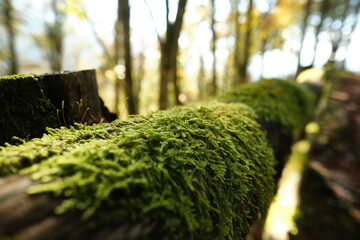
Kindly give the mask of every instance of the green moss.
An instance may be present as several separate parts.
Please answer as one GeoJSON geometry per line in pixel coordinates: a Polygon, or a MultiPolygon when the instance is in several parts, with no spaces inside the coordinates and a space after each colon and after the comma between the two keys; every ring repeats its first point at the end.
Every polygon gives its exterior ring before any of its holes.
{"type": "Polygon", "coordinates": [[[31,157],[21,156],[28,161],[37,162],[21,172],[25,174],[31,173],[34,179],[39,179],[44,183],[28,189],[30,194],[52,192],[56,195],[65,197],[64,202],[55,209],[59,214],[74,209],[83,211],[83,218],[89,218],[98,225],[143,221],[148,218],[157,223],[157,232],[164,239],[243,239],[250,230],[250,226],[260,215],[264,215],[272,197],[274,185],[273,180],[275,160],[258,123],[253,120],[256,116],[252,109],[242,104],[227,104],[214,103],[201,107],[190,106],[176,108],[144,116],[134,117],[127,121],[120,121],[88,127],[55,130],[41,139],[35,139],[20,146],[9,146],[0,150],[0,164],[6,162],[8,170],[12,164],[18,170],[21,161],[16,156],[15,151],[30,152],[31,157]],[[40,157],[36,153],[43,145],[45,150],[40,157]],[[56,152],[52,152],[52,146],[56,146],[56,152]]]}
{"type": "MultiPolygon", "coordinates": [[[[109,139],[112,135],[116,134],[120,131],[114,125],[106,124],[96,124],[91,126],[81,125],[71,126],[69,129],[64,127],[55,129],[47,128],[48,133],[43,135],[42,139],[35,138],[21,145],[11,145],[7,144],[3,147],[0,146],[0,176],[5,176],[11,174],[15,174],[19,172],[19,170],[41,161],[55,155],[59,155],[78,147],[94,139],[109,139]]],[[[123,124],[128,124],[125,121],[119,124],[118,128],[123,124]]]]}
{"type": "Polygon", "coordinates": [[[27,138],[40,137],[45,131],[45,127],[57,127],[56,109],[47,98],[45,98],[39,86],[36,78],[32,75],[14,75],[0,78],[0,130],[0,145],[2,145],[6,142],[14,143],[13,136],[16,136],[20,138],[27,138]]]}
{"type": "Polygon", "coordinates": [[[298,84],[289,81],[276,79],[270,79],[268,80],[261,80],[257,82],[243,85],[229,92],[219,99],[222,101],[227,102],[241,102],[246,104],[253,108],[260,117],[267,121],[280,123],[282,132],[295,140],[298,138],[311,115],[315,106],[315,98],[314,94],[304,87],[298,84]]]}

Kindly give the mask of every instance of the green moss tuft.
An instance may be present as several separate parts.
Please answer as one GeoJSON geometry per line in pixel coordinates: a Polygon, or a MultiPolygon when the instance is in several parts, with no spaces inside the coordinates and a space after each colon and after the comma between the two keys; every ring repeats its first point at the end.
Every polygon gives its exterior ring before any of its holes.
{"type": "Polygon", "coordinates": [[[303,86],[289,81],[276,79],[271,79],[267,80],[261,80],[257,82],[243,85],[229,92],[219,99],[220,100],[226,102],[241,102],[246,104],[253,108],[259,116],[261,118],[268,122],[280,123],[282,132],[294,140],[298,139],[305,125],[311,116],[314,108],[316,99],[314,94],[303,86]]]}
{"type": "Polygon", "coordinates": [[[27,138],[40,137],[45,131],[45,127],[57,127],[56,109],[43,94],[34,75],[14,75],[0,78],[0,130],[0,145],[4,145],[5,142],[14,143],[13,136],[21,138],[27,138]]]}
{"type": "MultiPolygon", "coordinates": [[[[35,138],[21,145],[12,145],[6,144],[6,146],[0,147],[0,176],[4,176],[17,173],[22,169],[36,163],[55,155],[59,155],[76,148],[94,139],[108,139],[119,131],[115,126],[108,124],[95,124],[91,126],[81,125],[78,124],[74,127],[67,128],[63,127],[54,129],[47,128],[48,133],[43,135],[42,139],[35,138]]],[[[126,124],[126,122],[118,124],[126,124]]]]}
{"type": "Polygon", "coordinates": [[[99,225],[142,221],[148,219],[159,223],[157,230],[162,239],[243,239],[250,230],[250,226],[260,215],[264,215],[272,197],[274,185],[273,180],[275,160],[258,123],[253,120],[256,116],[253,110],[242,104],[213,103],[202,107],[189,106],[176,108],[151,114],[147,116],[136,116],[127,121],[115,121],[110,124],[101,124],[88,127],[55,130],[41,139],[34,139],[20,146],[9,146],[0,150],[0,163],[20,169],[24,159],[33,163],[30,167],[21,171],[24,174],[32,174],[33,178],[40,180],[44,183],[28,189],[31,194],[50,192],[66,198],[55,210],[60,213],[75,209],[83,211],[83,217],[91,219],[99,225]],[[15,151],[30,152],[30,156],[22,156],[22,160],[16,157],[15,151]],[[35,153],[44,146],[44,151],[40,156],[35,153]],[[51,151],[53,145],[56,152],[51,151]]]}

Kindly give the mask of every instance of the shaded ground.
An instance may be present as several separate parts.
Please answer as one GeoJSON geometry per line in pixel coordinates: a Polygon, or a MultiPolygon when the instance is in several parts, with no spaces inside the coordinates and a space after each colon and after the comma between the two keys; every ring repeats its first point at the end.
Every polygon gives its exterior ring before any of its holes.
{"type": "Polygon", "coordinates": [[[360,128],[360,76],[352,76],[342,80],[332,93],[328,112],[322,116],[320,123],[322,129],[318,141],[315,145],[310,156],[310,164],[309,169],[305,172],[301,188],[301,199],[300,212],[296,221],[299,231],[299,235],[293,238],[298,239],[360,239],[360,128]]]}

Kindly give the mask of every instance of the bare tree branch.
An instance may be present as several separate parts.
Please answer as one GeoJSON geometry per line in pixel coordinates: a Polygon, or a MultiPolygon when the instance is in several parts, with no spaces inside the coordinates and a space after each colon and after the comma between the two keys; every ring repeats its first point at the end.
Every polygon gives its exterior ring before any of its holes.
{"type": "Polygon", "coordinates": [[[160,35],[156,27],[155,21],[151,10],[146,0],[144,0],[144,2],[147,8],[149,13],[154,25],[154,29],[156,33],[160,44],[162,44],[163,40],[160,36],[160,35]]]}

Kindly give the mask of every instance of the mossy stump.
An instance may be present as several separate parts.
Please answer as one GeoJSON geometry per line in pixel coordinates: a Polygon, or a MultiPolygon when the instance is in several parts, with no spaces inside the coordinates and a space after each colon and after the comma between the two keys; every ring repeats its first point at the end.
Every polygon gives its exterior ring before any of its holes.
{"type": "Polygon", "coordinates": [[[101,121],[111,121],[116,119],[116,115],[109,112],[98,94],[96,79],[95,70],[86,70],[75,72],[63,72],[41,75],[30,74],[24,75],[15,75],[0,78],[0,146],[7,142],[12,144],[22,142],[18,139],[30,139],[36,137],[41,137],[46,131],[46,127],[54,128],[67,125],[67,127],[77,122],[90,124],[101,121]]]}
{"type": "Polygon", "coordinates": [[[17,75],[0,78],[0,132],[0,146],[6,142],[15,143],[13,136],[25,139],[37,137],[41,137],[47,127],[53,128],[58,126],[56,114],[56,109],[44,95],[39,86],[39,82],[34,75],[17,75]]]}

